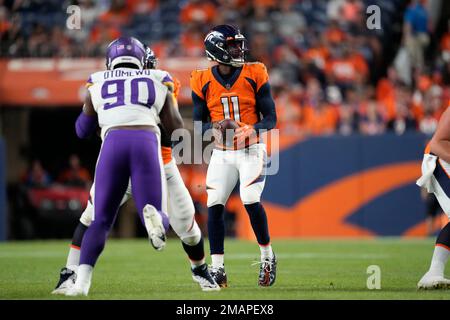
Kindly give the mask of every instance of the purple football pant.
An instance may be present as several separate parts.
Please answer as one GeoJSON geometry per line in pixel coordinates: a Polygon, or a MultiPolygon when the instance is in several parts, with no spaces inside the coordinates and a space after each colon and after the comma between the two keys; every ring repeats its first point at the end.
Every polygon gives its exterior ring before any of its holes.
{"type": "Polygon", "coordinates": [[[169,225],[167,215],[161,211],[162,197],[162,189],[161,168],[158,155],[159,146],[156,134],[150,131],[142,130],[117,130],[109,131],[104,141],[100,153],[95,174],[94,219],[92,223],[85,233],[81,244],[80,263],[94,266],[105,245],[106,239],[117,215],[120,203],[128,185],[129,179],[131,178],[132,191],[137,210],[144,227],[143,210],[146,204],[151,204],[159,211],[163,218],[164,225],[167,231],[169,225]]]}

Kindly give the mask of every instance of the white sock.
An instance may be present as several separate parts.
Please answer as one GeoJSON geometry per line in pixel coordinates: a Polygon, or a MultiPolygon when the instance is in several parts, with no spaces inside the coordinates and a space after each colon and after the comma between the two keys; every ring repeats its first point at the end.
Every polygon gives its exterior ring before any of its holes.
{"type": "Polygon", "coordinates": [[[211,256],[212,262],[212,266],[216,268],[223,267],[224,265],[224,254],[212,254],[211,256]]]}
{"type": "Polygon", "coordinates": [[[190,264],[191,262],[191,267],[192,269],[199,266],[203,265],[205,262],[205,258],[202,259],[197,261],[190,260],[189,258],[190,264]]]}
{"type": "Polygon", "coordinates": [[[67,258],[66,267],[67,268],[75,272],[77,271],[79,263],[80,257],[80,248],[79,248],[72,245],[70,247],[69,253],[67,258]]]}
{"type": "Polygon", "coordinates": [[[83,264],[78,267],[77,277],[75,285],[75,287],[80,289],[86,294],[87,294],[90,288],[93,270],[92,266],[85,264],[83,264]]]}
{"type": "Polygon", "coordinates": [[[264,245],[266,246],[259,245],[260,250],[261,254],[261,261],[263,261],[267,258],[272,259],[273,257],[273,253],[271,245],[270,244],[268,245],[264,245]]]}
{"type": "Polygon", "coordinates": [[[436,245],[434,251],[429,271],[430,274],[438,276],[444,276],[444,273],[445,265],[450,255],[450,251],[442,246],[438,245],[436,245]]]}

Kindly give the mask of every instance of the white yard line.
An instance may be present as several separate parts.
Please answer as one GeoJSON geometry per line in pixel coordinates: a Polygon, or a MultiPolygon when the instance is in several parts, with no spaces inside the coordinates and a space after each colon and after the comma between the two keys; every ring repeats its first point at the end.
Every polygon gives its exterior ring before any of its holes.
{"type": "MultiPolygon", "coordinates": [[[[353,259],[358,260],[381,259],[386,259],[390,257],[389,255],[385,254],[372,254],[368,253],[366,254],[344,253],[326,253],[304,252],[298,253],[276,253],[277,258],[282,259],[353,259]]],[[[236,253],[238,254],[229,253],[225,255],[226,259],[241,260],[245,260],[259,257],[259,251],[254,253],[236,253]]]]}
{"type": "Polygon", "coordinates": [[[46,258],[61,257],[67,254],[68,253],[60,252],[60,253],[53,251],[24,251],[10,252],[0,251],[0,259],[5,258],[22,258],[26,257],[37,258],[46,258]]]}

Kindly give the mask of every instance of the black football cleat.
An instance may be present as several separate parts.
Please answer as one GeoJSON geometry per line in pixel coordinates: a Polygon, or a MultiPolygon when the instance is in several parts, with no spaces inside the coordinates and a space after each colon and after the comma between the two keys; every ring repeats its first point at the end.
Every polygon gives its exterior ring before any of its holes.
{"type": "Polygon", "coordinates": [[[64,295],[67,291],[69,289],[74,286],[76,279],[76,273],[72,270],[65,267],[61,269],[60,274],[60,278],[55,288],[52,292],[52,294],[59,294],[64,295]]]}
{"type": "Polygon", "coordinates": [[[220,291],[220,287],[219,286],[209,272],[207,264],[206,263],[202,265],[191,269],[192,273],[192,277],[195,282],[199,283],[200,286],[203,291],[220,291]]]}
{"type": "Polygon", "coordinates": [[[225,271],[224,266],[220,267],[215,267],[211,266],[209,270],[209,271],[211,275],[219,286],[222,288],[224,288],[228,287],[227,280],[227,276],[225,271]]]}
{"type": "Polygon", "coordinates": [[[260,266],[258,284],[260,286],[266,287],[271,286],[275,283],[276,277],[277,260],[275,255],[274,253],[272,259],[267,258],[263,260],[265,261],[260,262],[260,266]]]}

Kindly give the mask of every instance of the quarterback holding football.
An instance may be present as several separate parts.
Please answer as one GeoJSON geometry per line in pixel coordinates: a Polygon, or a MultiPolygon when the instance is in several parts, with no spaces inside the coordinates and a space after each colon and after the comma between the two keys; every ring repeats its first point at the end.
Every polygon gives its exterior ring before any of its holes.
{"type": "Polygon", "coordinates": [[[247,51],[246,39],[236,27],[229,25],[220,25],[213,28],[206,36],[204,42],[207,58],[218,63],[216,65],[204,70],[192,71],[190,82],[194,107],[194,121],[201,121],[203,133],[212,128],[216,143],[208,168],[206,180],[208,215],[208,230],[212,263],[211,274],[221,287],[227,287],[227,277],[224,265],[224,206],[238,181],[240,185],[240,197],[248,213],[252,227],[260,248],[261,256],[258,282],[259,286],[271,286],[275,282],[277,261],[271,246],[266,212],[260,201],[265,182],[266,146],[260,139],[259,133],[264,130],[270,130],[276,126],[275,104],[271,95],[268,73],[264,64],[257,62],[245,62],[245,56],[247,51]],[[231,130],[232,134],[226,134],[231,130]]]}

